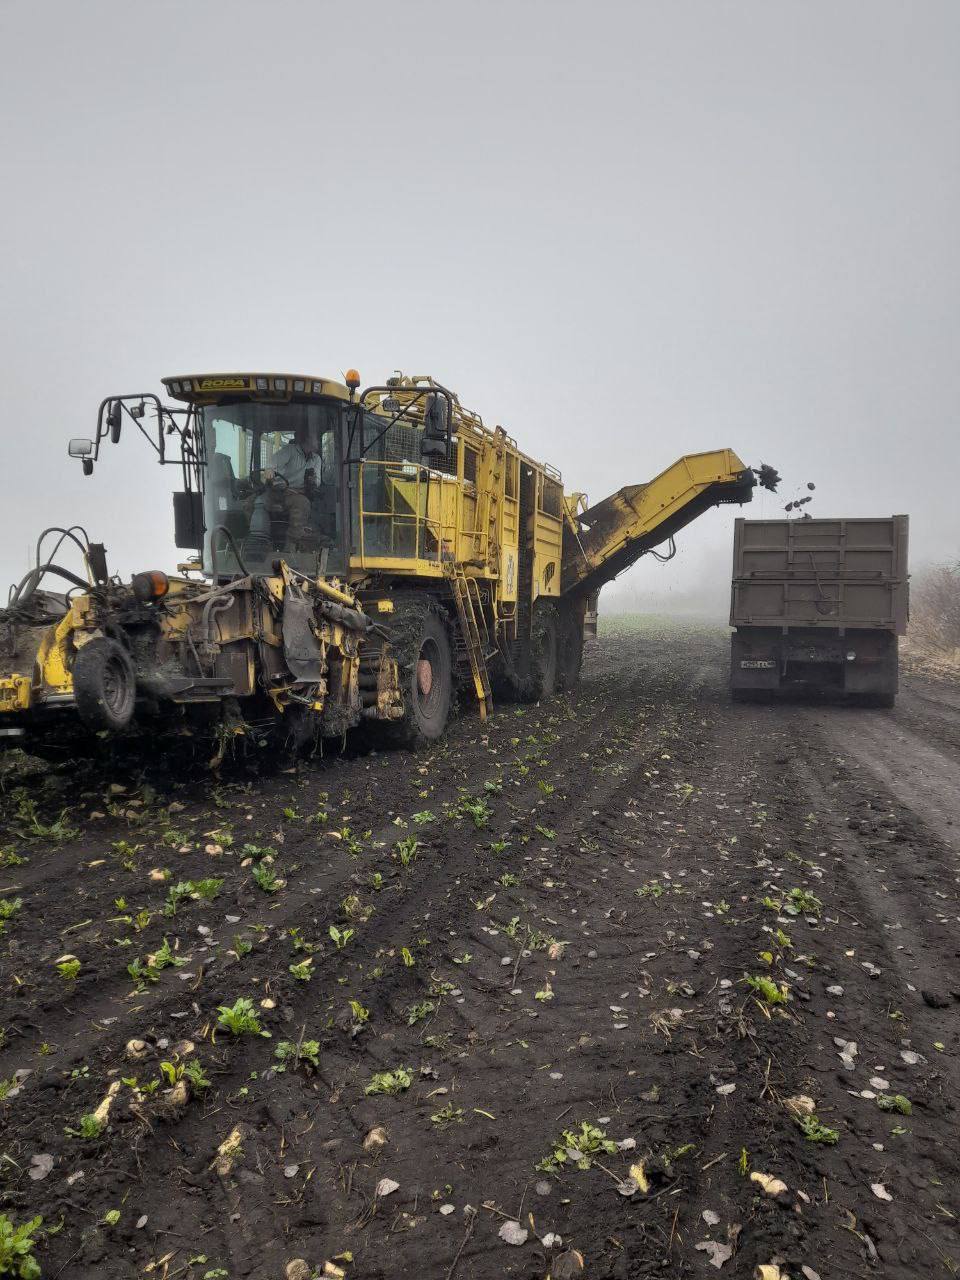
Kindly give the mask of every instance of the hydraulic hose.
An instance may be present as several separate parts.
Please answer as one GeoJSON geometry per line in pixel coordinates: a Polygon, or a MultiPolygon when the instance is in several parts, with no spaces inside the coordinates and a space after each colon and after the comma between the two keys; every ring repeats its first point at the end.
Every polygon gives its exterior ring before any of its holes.
{"type": "Polygon", "coordinates": [[[48,573],[58,576],[87,591],[91,590],[90,583],[71,571],[47,561],[45,565],[34,566],[11,591],[9,601],[9,607],[13,608],[24,605],[28,602],[35,593],[44,576],[48,573]]]}
{"type": "Polygon", "coordinates": [[[213,634],[214,614],[228,610],[233,604],[235,599],[233,594],[216,595],[208,599],[203,608],[202,615],[202,630],[204,643],[211,644],[216,642],[213,634]]]}
{"type": "Polygon", "coordinates": [[[211,551],[214,562],[212,567],[214,581],[219,580],[219,570],[217,561],[215,534],[223,532],[234,555],[238,566],[244,576],[250,576],[250,572],[243,560],[237,543],[232,533],[226,526],[221,524],[213,529],[211,535],[211,551]]]}

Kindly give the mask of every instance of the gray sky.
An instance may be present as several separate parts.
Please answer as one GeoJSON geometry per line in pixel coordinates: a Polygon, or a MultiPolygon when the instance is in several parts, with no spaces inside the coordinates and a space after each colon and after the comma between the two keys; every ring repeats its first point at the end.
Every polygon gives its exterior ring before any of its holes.
{"type": "MultiPolygon", "coordinates": [[[[98,402],[109,393],[158,390],[161,375],[258,367],[333,376],[353,364],[372,383],[395,369],[435,375],[593,498],[649,477],[684,452],[730,445],[749,463],[772,462],[786,475],[785,497],[809,479],[818,485],[813,515],[911,513],[914,559],[960,555],[960,359],[960,7],[955,0],[636,0],[632,3],[310,3],[197,0],[151,4],[3,0],[0,6],[3,289],[0,299],[7,488],[0,509],[0,579],[20,577],[34,537],[46,523],[83,521],[122,571],[175,564],[168,491],[173,481],[130,434],[88,480],[65,454],[68,436],[92,434],[98,402]]],[[[669,567],[646,561],[608,590],[607,600],[687,599],[726,578],[734,509],[722,508],[689,529],[669,567]]]]}

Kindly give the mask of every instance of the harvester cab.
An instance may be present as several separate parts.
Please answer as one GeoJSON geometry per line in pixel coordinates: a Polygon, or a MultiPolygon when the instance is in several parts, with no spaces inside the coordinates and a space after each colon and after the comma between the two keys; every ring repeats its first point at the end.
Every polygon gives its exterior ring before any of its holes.
{"type": "Polygon", "coordinates": [[[195,552],[205,575],[217,581],[248,572],[272,572],[278,556],[297,571],[316,574],[320,558],[332,572],[343,572],[347,562],[341,494],[343,418],[355,390],[339,383],[281,375],[211,375],[165,380],[166,388],[181,405],[165,405],[154,395],[116,396],[101,403],[94,440],[72,439],[68,452],[81,459],[85,474],[91,475],[105,442],[118,443],[125,424],[138,428],[161,463],[180,466],[182,483],[174,495],[174,541],[178,548],[195,552]],[[154,418],[154,432],[147,430],[147,417],[154,418]]]}
{"type": "Polygon", "coordinates": [[[58,531],[83,550],[86,578],[41,557],[0,612],[0,742],[48,731],[58,743],[70,707],[86,730],[115,736],[147,714],[183,733],[207,727],[223,746],[237,735],[301,745],[364,724],[392,741],[411,743],[443,733],[458,684],[473,691],[482,717],[490,711],[494,694],[533,701],[573,685],[579,675],[584,635],[595,628],[597,594],[602,584],[715,504],[749,501],[754,483],[771,483],[768,470],[753,471],[728,449],[685,457],[645,484],[629,486],[592,507],[583,494],[565,495],[559,472],[523,453],[504,427],[490,428],[433,377],[396,375],[361,392],[359,374],[350,369],[342,382],[293,374],[235,373],[164,378],[170,404],[151,393],[108,397],[100,406],[94,438],[71,440],[68,452],[92,475],[104,447],[135,431],[146,439],[160,464],[180,467],[181,482],[174,495],[174,542],[194,557],[175,575],[152,569],[124,582],[108,574],[104,550],[79,531],[58,531]],[[62,597],[41,588],[48,573],[68,585],[62,597]]]}
{"type": "Polygon", "coordinates": [[[100,405],[95,439],[70,441],[69,454],[81,459],[85,475],[91,475],[105,441],[118,443],[127,420],[146,438],[160,463],[180,466],[183,485],[174,495],[175,546],[198,553],[204,574],[219,581],[244,573],[273,572],[279,557],[299,573],[349,576],[352,558],[377,549],[401,559],[414,548],[414,519],[404,522],[404,497],[411,518],[410,479],[429,483],[431,471],[450,471],[455,396],[431,379],[395,379],[358,394],[359,374],[349,369],[344,382],[275,374],[206,375],[164,379],[164,386],[181,407],[170,407],[151,394],[110,397],[100,405]],[[365,520],[349,516],[358,510],[363,475],[366,481],[365,520]],[[399,469],[376,471],[382,461],[400,462],[399,469]],[[155,419],[155,433],[145,429],[148,415],[155,419]]]}

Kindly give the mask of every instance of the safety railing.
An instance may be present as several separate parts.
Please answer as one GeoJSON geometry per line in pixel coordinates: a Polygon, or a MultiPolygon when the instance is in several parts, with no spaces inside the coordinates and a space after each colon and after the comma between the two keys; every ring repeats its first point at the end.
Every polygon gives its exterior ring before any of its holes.
{"type": "MultiPolygon", "coordinates": [[[[365,459],[357,463],[355,497],[358,515],[358,550],[361,567],[374,567],[380,561],[417,560],[439,566],[456,560],[465,539],[469,541],[473,554],[462,558],[485,559],[490,534],[482,527],[464,528],[463,483],[417,463],[365,459]],[[443,514],[446,503],[444,492],[454,483],[453,520],[444,520],[443,514]],[[431,490],[436,493],[436,503],[431,503],[431,490]]],[[[474,510],[474,524],[479,523],[482,505],[478,500],[474,510]]]]}

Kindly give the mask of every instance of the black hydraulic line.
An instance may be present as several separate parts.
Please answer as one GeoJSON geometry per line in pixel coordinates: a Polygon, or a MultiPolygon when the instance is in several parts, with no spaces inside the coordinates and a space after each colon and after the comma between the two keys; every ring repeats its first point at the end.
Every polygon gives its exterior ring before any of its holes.
{"type": "Polygon", "coordinates": [[[78,548],[85,557],[90,543],[89,534],[82,525],[74,525],[68,529],[58,526],[51,526],[42,531],[37,541],[36,548],[35,563],[38,568],[41,563],[40,553],[43,542],[50,533],[59,533],[61,536],[53,550],[48,557],[48,562],[52,561],[57,554],[64,541],[69,538],[78,548]],[[75,535],[75,530],[79,530],[84,539],[83,544],[75,535]]]}
{"type": "Polygon", "coordinates": [[[87,591],[92,591],[90,583],[68,570],[48,562],[46,564],[32,568],[16,586],[11,588],[8,607],[14,609],[24,606],[33,596],[45,575],[50,573],[60,577],[87,591]]]}
{"type": "MultiPolygon", "coordinates": [[[[224,534],[234,554],[237,563],[244,576],[252,576],[242,558],[237,544],[231,531],[224,525],[219,525],[214,527],[211,534],[211,550],[216,561],[216,547],[214,535],[220,532],[224,534]]],[[[219,578],[218,567],[214,562],[214,578],[219,578]]]]}
{"type": "Polygon", "coordinates": [[[651,548],[649,552],[654,558],[662,563],[667,563],[675,557],[677,549],[675,539],[672,535],[668,542],[668,552],[665,554],[661,554],[651,548]]]}

